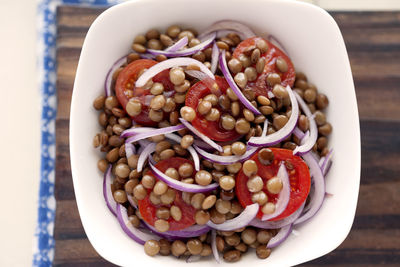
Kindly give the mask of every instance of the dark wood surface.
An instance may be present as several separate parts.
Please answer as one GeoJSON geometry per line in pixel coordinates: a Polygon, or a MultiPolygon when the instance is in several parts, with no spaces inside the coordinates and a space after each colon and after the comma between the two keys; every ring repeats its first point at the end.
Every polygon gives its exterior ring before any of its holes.
{"type": "MultiPolygon", "coordinates": [[[[334,252],[301,266],[355,266],[364,267],[384,265],[389,266],[400,266],[400,55],[400,12],[336,12],[331,13],[341,28],[347,47],[352,67],[355,82],[361,125],[362,157],[361,185],[356,216],[351,232],[345,241],[334,252]]],[[[112,266],[94,251],[83,230],[76,205],[70,169],[68,135],[70,103],[74,78],[82,43],[91,23],[103,10],[99,9],[60,6],[57,11],[57,28],[58,32],[57,45],[57,76],[58,110],[56,124],[56,177],[55,196],[57,201],[56,218],[54,234],[56,242],[54,266],[112,266]]]]}

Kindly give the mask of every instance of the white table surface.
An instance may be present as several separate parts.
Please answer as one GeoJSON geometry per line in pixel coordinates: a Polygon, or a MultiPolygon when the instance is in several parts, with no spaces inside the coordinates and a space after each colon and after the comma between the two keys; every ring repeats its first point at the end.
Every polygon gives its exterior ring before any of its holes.
{"type": "MultiPolygon", "coordinates": [[[[37,206],[40,164],[40,91],[38,85],[36,66],[36,0],[0,0],[0,57],[1,61],[0,70],[1,90],[0,114],[3,114],[0,135],[0,145],[1,179],[2,189],[0,195],[1,218],[0,223],[0,266],[31,266],[32,256],[33,238],[37,217],[37,206]]],[[[400,0],[305,0],[331,10],[345,9],[352,10],[362,9],[367,10],[400,10],[400,0]]]]}

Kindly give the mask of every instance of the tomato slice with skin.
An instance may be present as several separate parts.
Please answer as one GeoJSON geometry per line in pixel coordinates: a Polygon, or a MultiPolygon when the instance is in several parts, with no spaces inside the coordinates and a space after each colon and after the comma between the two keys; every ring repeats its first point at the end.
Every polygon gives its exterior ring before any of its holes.
{"type": "MultiPolygon", "coordinates": [[[[203,81],[199,81],[190,88],[186,96],[185,105],[193,108],[196,112],[196,117],[191,123],[197,130],[206,135],[211,139],[217,141],[225,141],[236,140],[240,135],[234,129],[229,131],[222,128],[219,120],[215,121],[210,121],[206,120],[204,116],[197,112],[197,107],[201,99],[207,95],[212,93],[210,89],[203,81]]],[[[215,80],[221,92],[225,94],[227,89],[229,86],[225,79],[216,75],[215,80]]],[[[218,105],[216,107],[217,109],[221,110],[218,105]]]]}
{"type": "MultiPolygon", "coordinates": [[[[265,186],[267,181],[275,176],[276,176],[281,162],[288,165],[293,166],[293,169],[286,168],[289,176],[291,188],[290,200],[285,210],[278,216],[269,221],[274,221],[282,219],[290,215],[298,209],[304,202],[309,194],[311,183],[310,175],[308,167],[304,161],[299,156],[294,156],[291,150],[276,148],[270,148],[274,154],[274,161],[269,165],[265,165],[260,162],[258,158],[258,153],[255,154],[250,158],[257,163],[258,169],[257,175],[258,175],[264,180],[264,187],[262,191],[267,194],[269,202],[276,203],[279,194],[273,194],[269,193],[265,186]]],[[[241,169],[236,178],[236,194],[240,202],[243,207],[253,204],[251,197],[251,193],[247,187],[248,178],[241,169]]],[[[263,215],[261,208],[256,216],[261,219],[263,215]]]]}
{"type": "MultiPolygon", "coordinates": [[[[162,205],[164,204],[155,205],[151,202],[149,196],[152,190],[148,189],[147,191],[148,193],[146,197],[142,200],[138,200],[138,205],[140,213],[143,218],[147,223],[153,226],[155,222],[158,218],[156,216],[156,212],[157,208],[164,207],[170,208],[173,205],[178,206],[182,213],[182,217],[180,221],[176,221],[171,217],[167,220],[170,226],[169,231],[181,230],[195,224],[195,217],[196,209],[192,206],[184,202],[182,198],[182,191],[175,190],[176,195],[174,202],[170,205],[162,205]]],[[[168,159],[160,161],[154,166],[164,173],[168,168],[173,168],[178,169],[182,164],[187,163],[191,164],[194,168],[194,165],[192,161],[183,158],[177,157],[173,157],[168,159]]],[[[150,169],[146,174],[156,177],[150,169]]],[[[192,174],[195,175],[196,171],[192,174]]]]}
{"type": "MultiPolygon", "coordinates": [[[[116,95],[121,105],[125,108],[130,98],[134,97],[140,100],[142,107],[142,112],[138,115],[131,118],[139,124],[146,126],[154,126],[158,123],[153,121],[149,118],[149,110],[148,103],[146,106],[146,102],[150,102],[145,97],[151,97],[150,90],[142,89],[144,88],[133,87],[138,75],[143,69],[147,69],[158,63],[157,61],[146,59],[139,59],[128,64],[119,74],[116,81],[115,85],[115,89],[116,95]]],[[[165,91],[170,91],[175,89],[172,83],[169,79],[169,70],[164,70],[152,78],[153,82],[159,82],[163,84],[165,91]]]]}
{"type": "MultiPolygon", "coordinates": [[[[255,92],[256,96],[262,95],[268,97],[268,91],[273,89],[268,85],[266,81],[267,76],[271,73],[275,73],[279,74],[281,78],[281,82],[282,86],[288,86],[293,87],[295,79],[295,70],[293,64],[288,56],[284,52],[267,40],[260,37],[253,37],[245,40],[240,43],[234,50],[233,57],[239,59],[239,56],[255,48],[257,41],[263,39],[268,45],[268,50],[264,53],[259,56],[264,57],[266,62],[265,64],[264,71],[258,75],[256,80],[252,82],[248,82],[247,87],[253,89],[255,92]],[[276,61],[279,57],[286,61],[288,68],[287,72],[280,72],[276,65],[276,61]]],[[[251,66],[255,67],[255,63],[251,66]]]]}

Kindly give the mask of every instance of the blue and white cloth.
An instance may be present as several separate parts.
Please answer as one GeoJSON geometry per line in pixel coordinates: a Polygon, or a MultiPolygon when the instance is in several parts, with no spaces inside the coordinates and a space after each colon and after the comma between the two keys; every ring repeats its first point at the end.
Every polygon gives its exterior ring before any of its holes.
{"type": "Polygon", "coordinates": [[[33,266],[44,267],[52,266],[54,255],[54,240],[53,235],[56,203],[54,195],[55,167],[55,121],[57,108],[56,75],[56,60],[55,56],[56,44],[56,7],[63,4],[70,5],[97,6],[109,6],[122,1],[116,0],[39,0],[37,12],[38,22],[38,55],[39,85],[42,97],[41,142],[41,161],[38,210],[38,220],[35,235],[34,245],[33,266]]]}

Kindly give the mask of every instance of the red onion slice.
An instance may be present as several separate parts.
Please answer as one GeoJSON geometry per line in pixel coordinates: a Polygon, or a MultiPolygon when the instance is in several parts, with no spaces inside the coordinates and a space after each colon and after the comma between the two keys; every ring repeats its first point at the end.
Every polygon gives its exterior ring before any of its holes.
{"type": "Polygon", "coordinates": [[[169,69],[173,67],[183,66],[194,65],[200,68],[200,71],[204,72],[204,73],[212,79],[215,80],[215,76],[212,73],[204,64],[197,60],[187,57],[177,57],[179,58],[174,58],[165,60],[156,64],[143,73],[136,82],[135,85],[137,87],[143,87],[147,82],[149,80],[159,73],[167,69],[169,69]]]}
{"type": "Polygon", "coordinates": [[[261,115],[260,111],[255,107],[251,104],[251,103],[244,95],[239,87],[238,87],[231,74],[226,63],[225,50],[222,50],[219,56],[219,62],[221,70],[227,82],[231,88],[237,96],[242,103],[244,105],[251,111],[256,115],[261,115]]]}
{"type": "Polygon", "coordinates": [[[280,215],[286,208],[289,202],[290,198],[290,190],[291,190],[289,178],[285,165],[285,164],[281,163],[281,164],[278,171],[277,176],[282,182],[283,186],[278,196],[278,199],[275,205],[275,211],[271,214],[264,214],[261,220],[264,221],[275,218],[276,217],[280,215]]]}
{"type": "MultiPolygon", "coordinates": [[[[327,155],[325,156],[323,161],[320,165],[323,174],[325,177],[328,172],[332,163],[333,149],[330,149],[327,155]]],[[[322,158],[321,159],[322,161],[322,158]]]]}
{"type": "Polygon", "coordinates": [[[156,143],[151,143],[147,146],[146,146],[140,154],[138,160],[137,167],[137,171],[140,172],[142,171],[146,161],[151,154],[152,153],[155,151],[156,143]]]}
{"type": "Polygon", "coordinates": [[[299,115],[299,110],[298,103],[295,96],[293,92],[289,86],[287,86],[286,89],[289,95],[292,107],[291,115],[287,123],[279,130],[265,137],[253,137],[248,140],[248,145],[258,147],[263,146],[271,146],[281,142],[283,140],[290,136],[294,130],[296,126],[299,115]]]}
{"type": "Polygon", "coordinates": [[[154,60],[156,56],[149,53],[141,53],[140,56],[142,59],[150,59],[154,60]]]}
{"type": "Polygon", "coordinates": [[[219,187],[219,183],[215,183],[205,186],[203,186],[195,184],[190,184],[179,181],[172,178],[166,175],[155,167],[150,161],[149,165],[151,169],[154,173],[156,177],[164,182],[170,187],[180,191],[186,192],[199,193],[208,192],[213,190],[219,187]]]}
{"type": "Polygon", "coordinates": [[[143,220],[142,221],[142,222],[146,228],[147,228],[153,233],[161,237],[165,238],[169,240],[174,240],[186,238],[197,237],[210,231],[210,227],[206,225],[196,225],[198,224],[193,225],[181,230],[175,231],[171,231],[161,232],[157,231],[157,229],[143,220]]]}
{"type": "Polygon", "coordinates": [[[238,33],[242,40],[252,37],[257,35],[249,28],[249,27],[237,21],[229,20],[222,20],[213,24],[202,32],[198,37],[200,39],[205,36],[213,32],[219,31],[222,30],[230,30],[234,31],[238,33]]]}
{"type": "Polygon", "coordinates": [[[135,154],[136,153],[136,149],[134,145],[130,143],[127,143],[126,142],[125,147],[126,158],[128,158],[135,154]]]}
{"type": "Polygon", "coordinates": [[[267,38],[268,42],[269,40],[270,42],[281,50],[287,55],[290,55],[287,52],[287,51],[280,41],[274,36],[272,35],[268,35],[267,38]]]}
{"type": "Polygon", "coordinates": [[[249,205],[243,210],[241,214],[236,217],[232,219],[228,220],[221,224],[215,224],[211,221],[207,222],[207,225],[216,230],[223,231],[231,231],[247,226],[256,216],[258,212],[259,208],[259,204],[255,203],[250,205],[249,205]]]}
{"type": "Polygon", "coordinates": [[[215,41],[212,48],[211,63],[211,71],[214,75],[216,71],[217,70],[219,55],[219,49],[215,41]]]}
{"type": "Polygon", "coordinates": [[[216,241],[216,230],[212,230],[211,233],[211,244],[212,252],[214,257],[217,262],[217,263],[221,263],[220,258],[220,256],[217,248],[216,241]]]}
{"type": "Polygon", "coordinates": [[[200,255],[192,255],[190,256],[186,259],[187,264],[188,263],[196,262],[200,260],[202,256],[200,255]]]}
{"type": "Polygon", "coordinates": [[[306,163],[309,167],[311,177],[313,178],[315,191],[312,195],[310,193],[310,199],[309,206],[308,210],[297,219],[294,224],[296,225],[304,222],[314,216],[319,210],[323,203],[325,196],[325,182],[323,174],[319,165],[315,158],[309,153],[302,155],[302,156],[306,163]]]}
{"type": "Polygon", "coordinates": [[[305,203],[305,201],[296,211],[289,216],[280,220],[276,221],[262,221],[258,218],[254,218],[249,224],[249,225],[260,228],[265,229],[279,229],[283,227],[291,224],[298,219],[304,209],[305,203]]]}
{"type": "Polygon", "coordinates": [[[144,245],[146,241],[151,240],[160,240],[160,238],[154,235],[143,232],[133,226],[130,222],[128,217],[127,210],[125,207],[120,204],[117,204],[116,208],[117,216],[119,222],[124,232],[132,239],[138,243],[142,245],[144,245]]]}
{"type": "Polygon", "coordinates": [[[302,131],[297,127],[296,126],[293,132],[293,134],[301,140],[304,138],[302,137],[305,137],[308,131],[305,133],[302,131]]]}
{"type": "Polygon", "coordinates": [[[219,97],[221,95],[221,91],[219,89],[218,85],[215,80],[212,79],[204,73],[200,71],[194,70],[185,70],[186,73],[191,76],[199,80],[205,84],[208,87],[212,93],[219,97]]]}
{"type": "MultiPolygon", "coordinates": [[[[198,171],[200,170],[200,159],[195,149],[191,146],[190,145],[187,149],[191,155],[195,166],[195,170],[198,171]]],[[[173,140],[174,141],[179,144],[180,144],[181,140],[183,139],[177,135],[173,134],[166,134],[165,136],[169,139],[173,140]]]]}
{"type": "Polygon", "coordinates": [[[223,165],[228,165],[233,164],[238,162],[242,162],[250,158],[253,154],[257,152],[258,148],[257,147],[253,147],[249,148],[248,149],[243,155],[239,156],[222,156],[210,153],[204,150],[197,146],[194,146],[196,151],[204,158],[207,160],[211,161],[211,162],[223,165]]]}
{"type": "Polygon", "coordinates": [[[104,174],[103,185],[103,195],[106,202],[107,206],[112,213],[116,216],[117,216],[116,205],[117,207],[117,202],[114,200],[111,188],[112,180],[112,175],[111,171],[112,169],[112,165],[110,164],[104,174]]]}
{"type": "MultiPolygon", "coordinates": [[[[126,130],[121,133],[120,137],[123,138],[134,136],[140,134],[146,133],[151,134],[155,134],[147,137],[149,137],[157,135],[170,133],[181,130],[185,128],[185,126],[181,124],[173,126],[165,127],[158,129],[150,127],[133,127],[126,130]]],[[[135,141],[131,141],[129,142],[133,142],[135,141]]]]}
{"type": "MultiPolygon", "coordinates": [[[[126,138],[125,143],[131,143],[136,142],[143,139],[159,135],[171,133],[184,129],[186,127],[182,124],[177,125],[168,127],[160,128],[161,129],[148,130],[141,133],[135,134],[127,139],[126,138]]],[[[139,128],[134,128],[133,132],[136,129],[141,129],[139,128]]],[[[122,135],[121,133],[121,137],[123,137],[122,135]]]]}
{"type": "Polygon", "coordinates": [[[148,52],[153,55],[157,56],[158,55],[164,55],[167,57],[182,57],[195,54],[196,53],[200,51],[205,49],[208,46],[215,40],[216,35],[217,34],[213,33],[208,36],[206,40],[205,40],[199,44],[193,47],[181,50],[175,51],[157,50],[151,49],[147,49],[147,53],[148,52]]]}
{"type": "Polygon", "coordinates": [[[184,38],[179,39],[176,43],[165,49],[165,51],[174,52],[179,50],[188,44],[188,40],[187,36],[182,37],[184,38]]]}
{"type": "Polygon", "coordinates": [[[111,84],[112,86],[112,77],[114,72],[122,65],[126,62],[126,55],[116,61],[109,70],[106,76],[104,86],[106,98],[107,97],[112,95],[111,84]]]}
{"type": "Polygon", "coordinates": [[[134,200],[132,196],[129,194],[127,194],[127,198],[132,207],[134,207],[136,209],[138,208],[137,204],[134,200]]]}
{"type": "Polygon", "coordinates": [[[309,108],[302,98],[303,97],[299,96],[295,91],[294,93],[296,98],[301,108],[307,117],[309,121],[310,134],[309,135],[306,139],[300,138],[304,140],[302,140],[302,144],[294,149],[293,154],[296,155],[296,154],[301,155],[310,151],[316,142],[318,137],[318,129],[314,117],[311,112],[309,108]]]}
{"type": "Polygon", "coordinates": [[[185,124],[186,128],[187,128],[197,136],[200,138],[209,145],[215,149],[220,152],[223,152],[223,150],[221,146],[216,143],[207,136],[202,133],[199,131],[187,121],[182,118],[179,118],[179,119],[184,126],[185,124]]]}
{"type": "Polygon", "coordinates": [[[273,248],[279,245],[288,238],[288,237],[292,231],[292,224],[285,226],[282,228],[280,230],[277,235],[270,239],[270,240],[267,245],[267,248],[273,248]]]}

